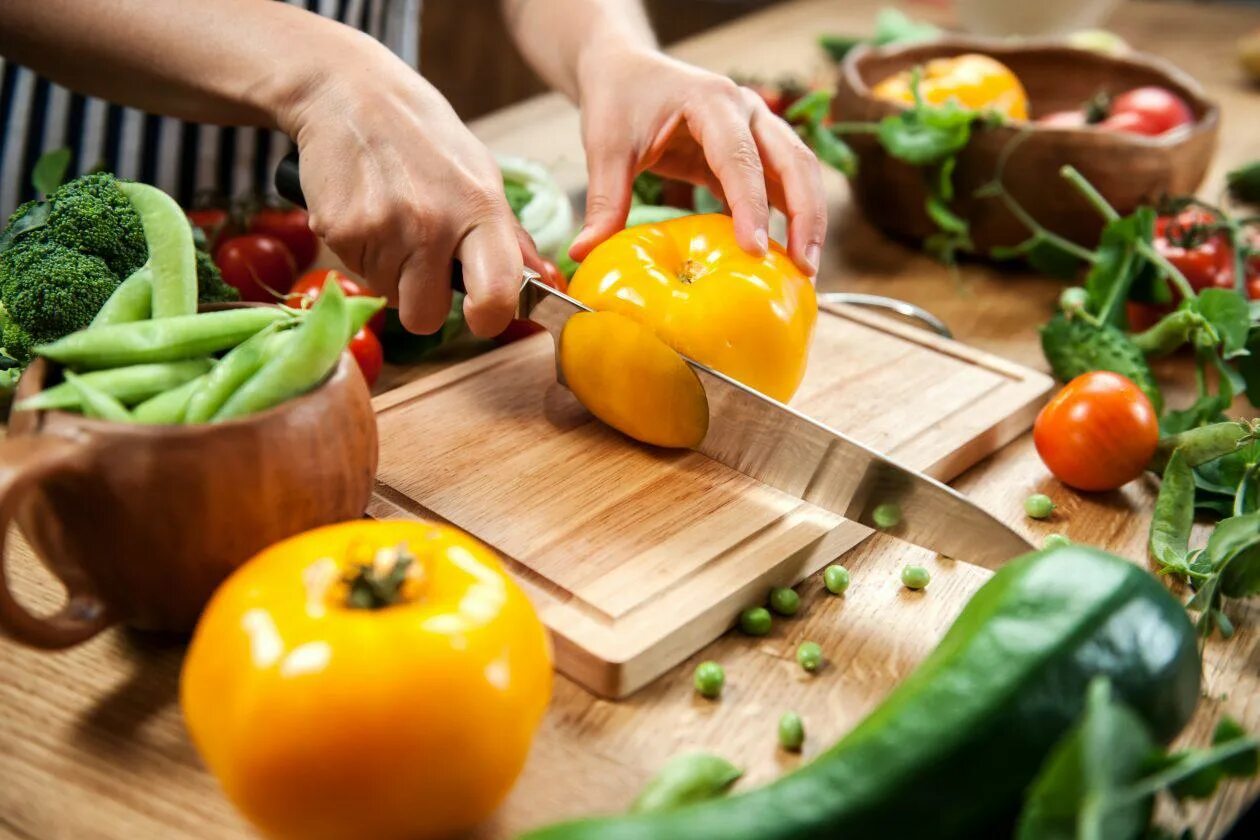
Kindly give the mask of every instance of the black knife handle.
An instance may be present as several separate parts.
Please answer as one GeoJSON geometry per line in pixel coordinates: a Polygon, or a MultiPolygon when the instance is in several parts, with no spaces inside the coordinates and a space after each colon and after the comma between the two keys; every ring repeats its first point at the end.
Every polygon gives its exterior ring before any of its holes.
{"type": "MultiPolygon", "coordinates": [[[[293,203],[305,208],[306,202],[300,180],[300,167],[298,151],[294,150],[284,157],[277,166],[274,176],[275,187],[280,196],[293,203]]],[[[463,282],[461,262],[453,259],[452,264],[451,286],[453,290],[462,293],[466,292],[463,282]]]]}

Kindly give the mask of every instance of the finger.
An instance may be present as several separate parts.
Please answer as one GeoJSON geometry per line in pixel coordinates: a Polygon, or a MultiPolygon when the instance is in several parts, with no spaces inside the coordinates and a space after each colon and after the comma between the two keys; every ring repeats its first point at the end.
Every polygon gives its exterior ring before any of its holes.
{"type": "Polygon", "coordinates": [[[522,256],[525,265],[542,274],[546,269],[545,261],[538,251],[532,236],[522,227],[518,224],[515,231],[522,256]]]}
{"type": "Polygon", "coordinates": [[[467,296],[464,303],[465,318],[471,331],[479,337],[494,337],[505,329],[515,314],[524,266],[520,241],[515,233],[516,225],[505,204],[502,215],[496,215],[473,226],[459,244],[456,253],[463,266],[463,275],[467,296]]]}
{"type": "Polygon", "coordinates": [[[731,208],[737,241],[746,252],[759,256],[766,254],[769,242],[768,231],[769,212],[764,173],[759,151],[749,126],[747,115],[728,102],[708,106],[688,116],[688,124],[704,151],[705,158],[718,180],[731,208]]]}
{"type": "Polygon", "coordinates": [[[588,188],[585,223],[570,248],[570,256],[577,261],[583,260],[593,248],[624,227],[630,207],[634,174],[635,157],[628,148],[595,139],[587,145],[588,167],[588,188]]]}
{"type": "Polygon", "coordinates": [[[816,156],[784,121],[765,109],[756,108],[751,125],[762,158],[768,169],[769,180],[778,182],[782,189],[782,209],[789,218],[788,253],[795,264],[810,277],[817,274],[827,223],[826,200],[819,163],[816,156]]]}
{"type": "Polygon", "coordinates": [[[451,307],[452,294],[451,284],[453,248],[449,244],[442,247],[431,244],[424,248],[412,250],[401,266],[398,292],[399,319],[408,331],[419,334],[433,334],[443,327],[451,307]]]}

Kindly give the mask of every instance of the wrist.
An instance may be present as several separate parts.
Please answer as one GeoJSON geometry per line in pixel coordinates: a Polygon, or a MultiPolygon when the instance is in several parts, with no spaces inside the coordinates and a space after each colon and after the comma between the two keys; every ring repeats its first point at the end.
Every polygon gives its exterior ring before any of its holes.
{"type": "Polygon", "coordinates": [[[301,33],[293,32],[293,49],[281,47],[280,52],[289,56],[301,55],[306,57],[296,62],[289,59],[276,65],[279,69],[258,87],[259,107],[269,115],[275,127],[297,140],[305,126],[318,119],[327,104],[339,100],[339,91],[354,87],[354,78],[379,65],[382,57],[392,59],[393,55],[382,45],[369,36],[350,27],[315,15],[304,15],[314,19],[301,33]]]}
{"type": "Polygon", "coordinates": [[[576,89],[575,100],[579,107],[590,98],[598,98],[604,95],[604,88],[610,84],[618,84],[616,80],[634,76],[634,67],[645,67],[665,57],[654,45],[628,41],[611,44],[590,38],[579,52],[576,61],[576,89]]]}

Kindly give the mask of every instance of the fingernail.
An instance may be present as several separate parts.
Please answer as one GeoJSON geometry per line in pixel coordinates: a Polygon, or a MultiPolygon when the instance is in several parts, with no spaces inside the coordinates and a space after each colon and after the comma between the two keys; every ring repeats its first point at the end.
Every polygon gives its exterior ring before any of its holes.
{"type": "Polygon", "coordinates": [[[764,229],[758,229],[754,235],[754,240],[760,253],[766,253],[769,249],[769,240],[767,231],[764,229]]]}
{"type": "Polygon", "coordinates": [[[805,257],[813,273],[817,273],[820,264],[821,250],[819,244],[812,244],[807,247],[805,257]]]}

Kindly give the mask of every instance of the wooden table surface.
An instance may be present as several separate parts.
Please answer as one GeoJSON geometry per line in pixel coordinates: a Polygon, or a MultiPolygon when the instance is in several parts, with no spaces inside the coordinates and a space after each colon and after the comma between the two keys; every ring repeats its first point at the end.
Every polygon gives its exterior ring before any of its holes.
{"type": "MultiPolygon", "coordinates": [[[[741,788],[764,782],[810,758],[853,726],[931,647],[988,573],[976,567],[932,559],[918,550],[876,536],[844,557],[855,581],[846,598],[828,596],[816,577],[802,584],[803,610],[760,640],[729,634],[625,702],[602,702],[560,677],[526,769],[506,803],[477,836],[504,837],[559,818],[624,808],[647,778],[671,755],[694,748],[718,752],[746,769],[741,788]],[[694,663],[711,657],[725,664],[729,687],[720,703],[698,700],[689,686],[694,663]],[[776,749],[775,721],[786,708],[802,714],[808,734],[803,757],[776,749]],[[805,637],[820,642],[830,663],[815,676],[805,675],[793,661],[793,649],[805,637]],[[896,573],[908,560],[928,564],[934,581],[924,593],[912,593],[899,586],[896,573]]],[[[218,792],[186,739],[175,700],[183,642],[115,630],[69,652],[44,655],[0,641],[0,838],[236,838],[253,836],[218,792]]],[[[1059,283],[966,265],[961,285],[920,253],[881,238],[854,213],[841,179],[828,176],[834,212],[819,287],[889,294],[918,303],[941,315],[963,342],[1044,369],[1034,329],[1050,315],[1059,283]]],[[[1027,435],[965,474],[955,485],[1037,542],[1052,530],[1143,563],[1154,485],[1145,478],[1113,493],[1083,497],[1065,490],[1045,473],[1027,435]],[[1022,499],[1033,490],[1049,493],[1061,507],[1050,523],[1031,522],[1022,515],[1022,499]]],[[[1233,59],[1233,38],[1260,25],[1260,10],[1233,6],[1130,3],[1121,8],[1110,25],[1133,44],[1168,58],[1199,78],[1224,111],[1221,147],[1203,194],[1216,195],[1227,169],[1260,155],[1260,94],[1248,89],[1233,59]]],[[[813,44],[817,33],[869,31],[877,3],[872,0],[801,0],[741,20],[678,46],[677,55],[715,70],[771,77],[819,72],[826,66],[813,44]]],[[[1230,614],[1240,632],[1228,641],[1213,639],[1206,647],[1204,699],[1183,741],[1204,744],[1218,715],[1226,712],[1260,730],[1260,607],[1234,604],[1230,614]]],[[[567,187],[584,183],[576,113],[559,98],[549,95],[479,120],[474,129],[496,150],[535,157],[552,167],[567,187]]],[[[1260,788],[1231,783],[1212,804],[1165,815],[1168,825],[1192,824],[1208,836],[1219,835],[1260,788]]],[[[47,576],[20,547],[9,576],[26,602],[48,608],[57,598],[47,576]]],[[[414,377],[444,360],[390,373],[391,383],[414,377]]],[[[1188,372],[1175,362],[1161,372],[1176,381],[1188,372]]]]}

